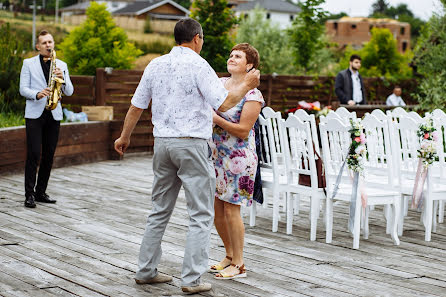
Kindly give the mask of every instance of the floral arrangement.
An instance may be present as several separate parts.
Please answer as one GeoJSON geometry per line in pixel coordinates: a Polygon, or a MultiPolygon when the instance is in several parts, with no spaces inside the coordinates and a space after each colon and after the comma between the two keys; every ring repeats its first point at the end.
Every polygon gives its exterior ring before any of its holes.
{"type": "Polygon", "coordinates": [[[320,102],[318,101],[311,103],[309,103],[305,101],[299,101],[297,107],[289,109],[286,111],[287,115],[288,113],[292,113],[299,109],[303,109],[309,113],[317,114],[321,109],[320,104],[320,102]]]}
{"type": "Polygon", "coordinates": [[[349,153],[346,161],[349,169],[355,172],[357,172],[363,175],[364,165],[364,160],[366,152],[366,148],[365,144],[366,142],[366,138],[364,133],[363,128],[359,121],[350,120],[351,125],[351,129],[349,131],[351,134],[352,143],[349,149],[349,153]]]}
{"type": "Polygon", "coordinates": [[[316,115],[318,117],[323,116],[327,116],[331,109],[331,106],[325,106],[324,108],[319,111],[318,112],[316,115]]]}
{"type": "Polygon", "coordinates": [[[438,139],[438,133],[434,127],[433,122],[430,117],[425,124],[420,124],[417,134],[420,139],[420,148],[416,151],[418,151],[418,156],[422,161],[425,168],[427,168],[434,162],[437,157],[437,153],[436,149],[437,145],[436,143],[438,139]]]}

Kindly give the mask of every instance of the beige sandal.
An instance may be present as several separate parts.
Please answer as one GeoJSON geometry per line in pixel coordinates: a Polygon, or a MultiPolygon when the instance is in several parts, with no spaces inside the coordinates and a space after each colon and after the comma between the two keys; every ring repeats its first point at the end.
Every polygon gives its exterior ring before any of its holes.
{"type": "MultiPolygon", "coordinates": [[[[223,266],[219,263],[214,265],[213,264],[210,268],[210,271],[213,272],[219,272],[226,268],[227,267],[231,265],[231,264],[226,265],[228,266],[223,266]]],[[[232,261],[232,257],[226,256],[225,259],[229,259],[227,260],[232,261]]]]}
{"type": "Polygon", "coordinates": [[[216,279],[229,279],[242,278],[247,277],[246,269],[243,263],[241,266],[234,264],[230,264],[230,266],[232,266],[238,269],[239,272],[235,274],[230,274],[232,275],[226,274],[225,270],[218,273],[213,277],[216,279]]]}

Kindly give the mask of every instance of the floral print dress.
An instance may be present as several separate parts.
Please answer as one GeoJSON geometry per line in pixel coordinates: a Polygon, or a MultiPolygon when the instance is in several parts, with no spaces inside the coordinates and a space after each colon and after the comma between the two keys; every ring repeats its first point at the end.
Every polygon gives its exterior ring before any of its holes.
{"type": "MultiPolygon", "coordinates": [[[[258,160],[256,153],[255,136],[254,128],[251,129],[249,135],[245,140],[232,135],[218,126],[215,126],[213,130],[213,144],[212,149],[216,175],[216,192],[215,197],[223,201],[239,205],[250,206],[252,202],[255,178],[258,160]]],[[[239,104],[225,112],[216,111],[217,114],[226,120],[235,123],[239,123],[244,103],[248,101],[256,101],[262,103],[262,108],[265,102],[262,95],[258,89],[253,89],[246,94],[239,104]]],[[[228,78],[221,78],[224,84],[228,78]]]]}

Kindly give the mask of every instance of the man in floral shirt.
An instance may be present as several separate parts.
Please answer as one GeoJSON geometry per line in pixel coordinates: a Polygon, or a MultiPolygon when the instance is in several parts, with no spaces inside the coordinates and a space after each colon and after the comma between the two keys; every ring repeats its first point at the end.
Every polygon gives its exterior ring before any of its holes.
{"type": "Polygon", "coordinates": [[[248,91],[259,85],[260,75],[258,70],[253,69],[237,90],[228,92],[218,78],[215,72],[205,60],[199,56],[204,42],[201,25],[193,19],[187,18],[179,21],[175,26],[174,34],[177,45],[168,54],[153,60],[146,68],[131,102],[120,138],[115,141],[115,150],[122,155],[130,144],[130,136],[143,111],[152,101],[152,122],[154,126],[153,134],[155,138],[153,162],[154,179],[152,191],[152,210],[149,216],[140,250],[138,270],[134,281],[139,284],[167,282],[172,280],[171,276],[158,273],[157,269],[161,256],[161,240],[175,204],[181,185],[184,187],[190,220],[185,249],[181,279],[182,291],[188,293],[195,293],[211,290],[211,285],[200,281],[201,275],[207,271],[209,243],[214,213],[215,174],[207,140],[212,136],[212,108],[225,111],[236,105],[248,91]]]}

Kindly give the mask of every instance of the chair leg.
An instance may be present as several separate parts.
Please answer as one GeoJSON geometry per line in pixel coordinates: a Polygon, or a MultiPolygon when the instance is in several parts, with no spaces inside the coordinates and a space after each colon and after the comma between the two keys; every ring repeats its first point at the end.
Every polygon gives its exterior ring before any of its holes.
{"type": "Polygon", "coordinates": [[[444,221],[444,215],[445,201],[440,201],[439,204],[439,210],[438,219],[438,223],[443,223],[444,221]]]}
{"type": "Polygon", "coordinates": [[[299,215],[300,207],[300,194],[294,194],[294,215],[299,215]]]}
{"type": "Polygon", "coordinates": [[[391,217],[391,212],[392,210],[390,205],[384,205],[384,216],[386,220],[386,234],[390,234],[391,230],[392,222],[391,224],[392,215],[391,217]]]}
{"type": "Polygon", "coordinates": [[[425,197],[425,202],[424,200],[425,206],[425,211],[424,215],[425,215],[424,219],[425,225],[425,241],[431,241],[431,237],[432,225],[433,218],[432,213],[433,215],[433,201],[431,200],[427,197],[425,197]]]}
{"type": "Polygon", "coordinates": [[[398,236],[402,236],[403,232],[404,218],[404,209],[405,200],[404,196],[400,196],[399,199],[400,202],[398,204],[400,208],[399,213],[397,228],[398,232],[398,236]]]}
{"type": "Polygon", "coordinates": [[[364,239],[368,239],[369,235],[369,218],[370,206],[366,206],[366,208],[364,210],[364,220],[363,218],[364,225],[364,233],[363,235],[364,239]]]}
{"type": "Polygon", "coordinates": [[[435,232],[436,232],[437,222],[437,211],[439,204],[438,206],[438,202],[440,201],[436,200],[434,201],[433,202],[433,213],[432,220],[433,218],[432,223],[432,231],[435,232]]]}
{"type": "Polygon", "coordinates": [[[250,226],[253,227],[254,227],[256,223],[257,203],[258,202],[254,201],[253,202],[250,209],[250,226]]]}
{"type": "Polygon", "coordinates": [[[405,196],[403,208],[404,214],[403,212],[404,216],[406,216],[408,215],[409,201],[409,197],[407,196],[405,196]]]}
{"type": "Polygon", "coordinates": [[[316,240],[317,226],[317,221],[319,216],[320,208],[320,200],[317,194],[317,193],[313,194],[312,194],[310,202],[311,203],[310,214],[310,238],[311,242],[316,240]]]}
{"type": "Polygon", "coordinates": [[[293,195],[289,192],[287,192],[286,195],[286,204],[287,202],[286,209],[286,213],[287,227],[286,225],[287,230],[287,234],[292,234],[293,216],[293,195]]]}
{"type": "Polygon", "coordinates": [[[361,216],[361,211],[362,205],[361,207],[360,199],[356,204],[356,208],[355,213],[353,227],[353,249],[359,249],[360,232],[361,216]]]}
{"type": "Polygon", "coordinates": [[[277,232],[278,230],[279,212],[279,193],[275,190],[273,188],[273,219],[272,228],[272,232],[277,232]]]}
{"type": "Polygon", "coordinates": [[[399,228],[398,222],[401,222],[400,217],[404,217],[402,212],[401,214],[401,212],[402,208],[400,204],[401,204],[401,199],[400,197],[396,197],[394,198],[393,209],[393,214],[391,220],[392,222],[391,237],[395,245],[399,245],[400,241],[398,237],[398,226],[399,228]]]}
{"type": "Polygon", "coordinates": [[[332,238],[333,218],[333,201],[332,199],[327,197],[326,200],[325,222],[326,228],[326,243],[330,243],[332,242],[332,238]]]}

